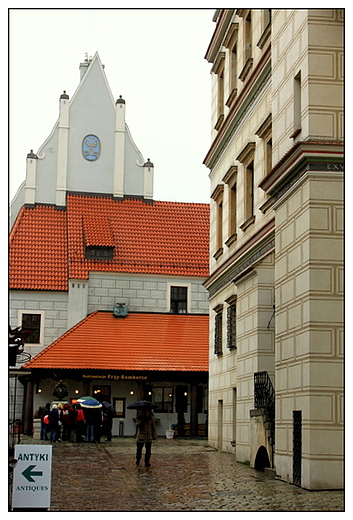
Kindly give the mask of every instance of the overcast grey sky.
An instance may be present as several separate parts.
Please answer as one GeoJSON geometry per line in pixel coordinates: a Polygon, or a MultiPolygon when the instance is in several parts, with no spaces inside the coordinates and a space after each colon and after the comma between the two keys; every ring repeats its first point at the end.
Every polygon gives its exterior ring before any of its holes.
{"type": "Polygon", "coordinates": [[[145,159],[150,158],[155,167],[154,198],[158,200],[209,202],[209,188],[208,169],[202,164],[210,143],[210,103],[211,93],[210,66],[204,57],[216,24],[212,20],[214,9],[42,9],[11,9],[10,14],[9,35],[10,83],[10,200],[25,178],[26,155],[32,148],[36,152],[50,133],[59,115],[59,96],[65,90],[72,97],[79,83],[79,63],[84,61],[85,53],[92,57],[97,51],[105,68],[107,78],[115,99],[122,95],[126,102],[126,120],[134,140],[145,159]]]}

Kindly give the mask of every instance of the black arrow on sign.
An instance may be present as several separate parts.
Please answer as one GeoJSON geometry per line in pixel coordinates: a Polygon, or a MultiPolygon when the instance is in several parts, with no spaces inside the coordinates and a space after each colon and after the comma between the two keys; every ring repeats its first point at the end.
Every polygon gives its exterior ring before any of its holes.
{"type": "Polygon", "coordinates": [[[34,476],[42,476],[44,472],[40,471],[33,471],[33,469],[37,466],[33,465],[29,465],[22,473],[22,475],[30,482],[35,482],[35,480],[31,477],[34,476]]]}

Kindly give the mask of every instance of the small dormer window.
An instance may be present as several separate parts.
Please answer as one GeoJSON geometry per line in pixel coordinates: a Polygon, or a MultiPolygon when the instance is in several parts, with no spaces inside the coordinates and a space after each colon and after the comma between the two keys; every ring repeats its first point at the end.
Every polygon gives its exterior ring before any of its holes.
{"type": "Polygon", "coordinates": [[[114,252],[114,248],[112,247],[100,246],[86,246],[85,255],[86,259],[101,260],[113,260],[114,252]]]}

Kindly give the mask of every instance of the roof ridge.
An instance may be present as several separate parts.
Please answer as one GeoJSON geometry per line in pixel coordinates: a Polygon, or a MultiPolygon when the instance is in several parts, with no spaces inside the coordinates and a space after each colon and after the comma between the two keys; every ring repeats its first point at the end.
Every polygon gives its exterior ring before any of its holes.
{"type": "Polygon", "coordinates": [[[88,193],[83,192],[79,193],[72,192],[68,192],[67,197],[70,198],[79,198],[81,199],[86,198],[99,199],[99,198],[113,201],[121,204],[131,202],[135,203],[144,204],[146,207],[155,205],[156,204],[181,205],[187,205],[191,206],[193,205],[210,207],[210,204],[206,202],[194,202],[178,201],[158,200],[154,200],[152,205],[150,199],[146,200],[141,197],[133,197],[125,196],[122,198],[116,198],[110,194],[88,193]]]}

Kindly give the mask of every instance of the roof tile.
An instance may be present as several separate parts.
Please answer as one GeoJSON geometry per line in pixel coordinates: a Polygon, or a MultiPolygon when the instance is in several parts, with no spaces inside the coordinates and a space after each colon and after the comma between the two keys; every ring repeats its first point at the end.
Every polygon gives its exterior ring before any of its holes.
{"type": "Polygon", "coordinates": [[[67,258],[67,236],[66,213],[49,206],[38,206],[34,208],[22,208],[10,236],[10,273],[9,282],[10,288],[19,289],[58,290],[63,291],[67,290],[68,279],[67,258]]]}
{"type": "Polygon", "coordinates": [[[30,361],[23,368],[52,369],[82,369],[164,371],[208,371],[208,339],[209,319],[208,315],[186,315],[166,314],[130,313],[124,318],[115,318],[112,313],[95,311],[42,351],[30,361]]]}
{"type": "Polygon", "coordinates": [[[209,204],[184,203],[157,201],[147,203],[140,199],[116,200],[112,198],[69,194],[67,198],[67,208],[59,210],[51,206],[38,206],[34,208],[22,208],[10,235],[10,288],[19,289],[54,290],[67,290],[68,279],[88,279],[90,270],[97,271],[207,277],[209,269],[209,204]],[[114,247],[114,260],[85,259],[85,246],[114,247]]]}

